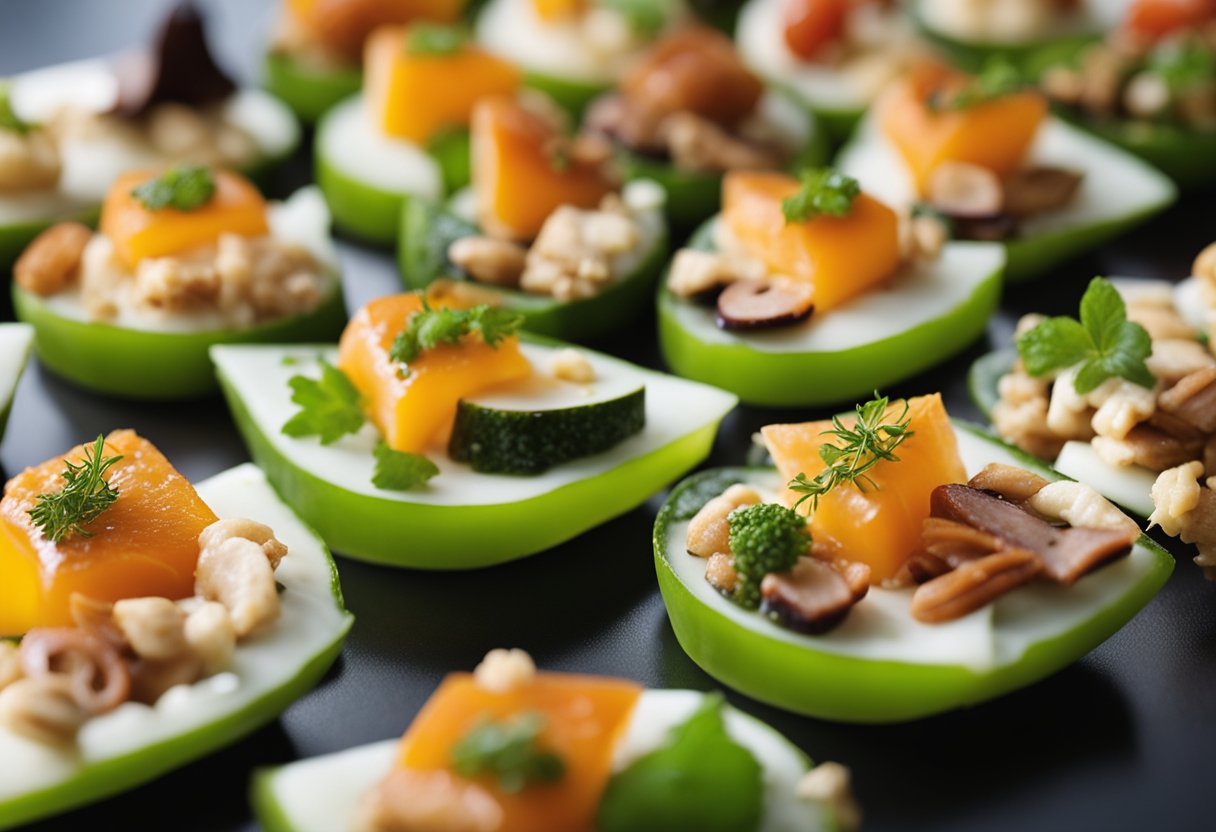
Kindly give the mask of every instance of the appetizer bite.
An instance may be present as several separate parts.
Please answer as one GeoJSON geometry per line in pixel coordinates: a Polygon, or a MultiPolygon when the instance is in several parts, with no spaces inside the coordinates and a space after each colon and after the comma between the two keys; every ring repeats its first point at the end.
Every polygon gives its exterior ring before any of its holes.
{"type": "Polygon", "coordinates": [[[669,832],[686,828],[707,832],[813,832],[857,829],[861,815],[850,791],[850,770],[836,763],[813,764],[776,730],[726,704],[721,695],[688,690],[651,690],[617,678],[538,671],[524,650],[492,650],[473,672],[448,675],[401,738],[258,772],[253,785],[253,804],[262,825],[275,832],[397,832],[401,830],[477,830],[481,832],[594,829],[598,832],[669,832]]]}
{"type": "Polygon", "coordinates": [[[673,259],[658,301],[660,342],[666,362],[677,374],[722,386],[749,403],[775,406],[838,403],[911,375],[952,356],[981,334],[999,299],[1004,251],[993,243],[947,242],[945,229],[931,216],[912,219],[905,233],[895,210],[861,190],[857,181],[831,169],[805,170],[799,180],[782,173],[731,172],[724,179],[722,213],[700,229],[673,259]]]}
{"type": "Polygon", "coordinates": [[[338,102],[359,92],[363,82],[361,59],[368,37],[377,27],[423,21],[438,23],[456,23],[464,11],[466,0],[285,0],[281,3],[263,68],[265,87],[283,101],[304,121],[315,121],[338,102]]]}
{"type": "Polygon", "coordinates": [[[128,398],[168,400],[203,396],[217,389],[207,350],[214,343],[240,341],[312,341],[333,337],[345,322],[345,308],[337,272],[337,258],[328,236],[329,216],[318,190],[305,187],[282,204],[267,204],[249,180],[229,170],[185,164],[160,172],[128,171],[113,183],[102,208],[99,232],[75,222],[58,223],[40,234],[23,253],[14,268],[13,302],[17,317],[35,327],[35,351],[46,368],[87,389],[128,398]]]}
{"type": "Polygon", "coordinates": [[[524,69],[527,85],[547,94],[572,113],[580,112],[594,97],[608,90],[657,36],[690,19],[685,0],[524,0],[487,0],[479,11],[475,28],[477,40],[490,50],[524,69]]]}
{"type": "Polygon", "coordinates": [[[1122,27],[1085,49],[1054,52],[1040,60],[1039,84],[1064,117],[1151,162],[1185,188],[1201,187],[1216,181],[1216,4],[1208,0],[1137,0],[1132,4],[1122,27]]]}
{"type": "Polygon", "coordinates": [[[614,90],[594,99],[581,124],[584,134],[610,142],[616,151],[616,160],[626,179],[651,179],[667,191],[667,215],[677,227],[688,228],[712,215],[717,209],[722,174],[729,170],[797,169],[824,161],[825,143],[813,119],[789,94],[767,88],[742,62],[728,37],[705,26],[686,26],[658,40],[623,77],[614,90]]]}
{"type": "Polygon", "coordinates": [[[287,108],[262,91],[238,89],[210,56],[199,15],[190,4],[183,4],[170,15],[150,49],[110,59],[81,61],[28,72],[0,83],[0,271],[5,270],[36,234],[58,220],[93,221],[110,184],[124,171],[143,167],[158,168],[180,163],[217,165],[256,174],[289,155],[299,142],[299,129],[287,108]]]}
{"type": "Polygon", "coordinates": [[[967,76],[935,64],[922,65],[888,88],[839,159],[840,167],[888,203],[935,215],[947,222],[952,238],[1003,242],[1008,251],[1007,280],[1016,283],[1039,275],[1054,265],[1087,250],[1141,222],[1172,203],[1177,191],[1168,179],[1132,155],[1049,116],[1045,97],[1023,86],[1020,74],[1007,63],[996,61],[977,76],[967,76]]]}
{"type": "Polygon", "coordinates": [[[913,719],[990,699],[1047,676],[1087,653],[1125,624],[1159,590],[1173,569],[1173,559],[1088,485],[1068,481],[974,428],[949,420],[938,394],[891,403],[881,396],[859,407],[855,415],[806,424],[768,425],[761,434],[776,467],[703,471],[676,487],[656,520],[654,543],[658,579],[675,633],[689,656],[711,675],[755,698],[800,713],[849,722],[889,722],[913,719]]]}
{"type": "Polygon", "coordinates": [[[258,468],[245,464],[192,487],[149,441],[123,429],[25,471],[8,482],[0,506],[0,570],[5,575],[0,633],[21,641],[0,640],[0,754],[6,773],[0,781],[0,828],[9,828],[126,790],[232,742],[270,720],[316,683],[337,655],[352,619],[344,609],[332,560],[322,545],[278,499],[258,468]]]}
{"type": "Polygon", "coordinates": [[[403,203],[412,197],[435,201],[468,183],[470,161],[468,127],[475,103],[488,96],[513,94],[520,85],[520,74],[514,65],[497,57],[472,42],[461,27],[415,22],[406,27],[387,26],[376,29],[368,38],[364,52],[364,92],[335,106],[318,125],[315,173],[339,227],[372,242],[392,243],[396,236],[403,203]]]}
{"type": "Polygon", "coordinates": [[[917,41],[899,4],[883,0],[748,0],[740,14],[735,38],[745,63],[770,82],[786,89],[807,105],[835,138],[844,139],[885,86],[923,56],[924,50],[917,41]]]}
{"type": "Polygon", "coordinates": [[[474,106],[471,131],[472,188],[456,195],[447,205],[409,197],[402,210],[397,258],[405,287],[424,291],[435,304],[466,306],[485,304],[513,309],[524,315],[524,327],[531,332],[583,342],[626,326],[652,302],[653,288],[668,253],[663,190],[648,180],[620,186],[611,146],[598,137],[568,135],[563,114],[536,93],[521,98],[498,97],[481,100],[474,106]]]}
{"type": "Polygon", "coordinates": [[[3,438],[17,385],[26,366],[34,333],[31,327],[24,324],[0,323],[0,439],[3,438]]]}
{"type": "Polygon", "coordinates": [[[548,549],[635,507],[707,456],[721,419],[735,404],[734,397],[717,389],[680,380],[589,351],[517,334],[522,317],[495,307],[433,308],[417,293],[373,300],[353,317],[338,346],[216,346],[211,353],[244,441],[278,488],[334,549],[356,558],[398,566],[433,569],[474,569],[548,549]]]}

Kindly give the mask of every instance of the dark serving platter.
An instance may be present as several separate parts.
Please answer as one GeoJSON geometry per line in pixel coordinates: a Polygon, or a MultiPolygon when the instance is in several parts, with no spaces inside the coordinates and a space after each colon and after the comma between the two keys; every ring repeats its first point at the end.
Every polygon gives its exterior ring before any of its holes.
{"type": "MultiPolygon", "coordinates": [[[[852,767],[868,830],[1207,830],[1216,823],[1212,779],[1216,761],[1216,587],[1206,583],[1186,547],[1170,542],[1180,565],[1162,593],[1121,632],[1084,659],[1048,680],[989,704],[905,725],[878,727],[833,724],[786,714],[734,694],[731,701],[782,730],[816,759],[836,759],[852,767]]],[[[241,830],[256,828],[246,797],[251,770],[399,735],[446,671],[471,668],[490,647],[523,646],[547,669],[617,674],[654,686],[710,689],[716,685],[683,654],[671,630],[655,582],[649,538],[658,495],[644,507],[558,548],[518,563],[473,573],[435,574],[395,571],[339,559],[346,600],[358,620],[340,660],[321,686],[288,709],[281,719],[228,749],[124,795],[30,828],[39,830],[116,829],[241,830]]],[[[53,379],[33,363],[18,391],[0,462],[6,477],[101,431],[131,426],[156,442],[189,478],[200,479],[248,459],[222,401],[150,406],[93,397],[53,379]]],[[[1197,251],[1216,236],[1211,194],[1194,194],[1154,222],[1097,253],[1008,294],[984,341],[948,364],[886,392],[900,396],[941,389],[953,414],[979,418],[966,393],[965,374],[970,361],[993,346],[1007,344],[1017,317],[1025,311],[1070,312],[1094,273],[1181,279],[1197,251]]],[[[61,61],[116,52],[146,39],[169,0],[0,0],[0,76],[61,61]]],[[[271,0],[207,1],[213,44],[225,65],[252,81],[273,11],[271,0]]],[[[390,253],[342,245],[348,300],[352,306],[399,288],[390,253]]],[[[741,462],[755,430],[767,422],[821,418],[825,410],[776,411],[742,408],[727,418],[710,465],[741,462]]],[[[659,366],[652,321],[642,321],[631,331],[596,346],[645,364],[659,366]]],[[[308,181],[309,162],[302,157],[281,183],[289,187],[308,181]]]]}

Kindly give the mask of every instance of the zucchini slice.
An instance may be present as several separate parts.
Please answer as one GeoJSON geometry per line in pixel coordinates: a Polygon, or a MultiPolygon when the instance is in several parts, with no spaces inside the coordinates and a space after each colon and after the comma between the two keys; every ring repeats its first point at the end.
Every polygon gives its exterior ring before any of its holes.
{"type": "MultiPolygon", "coordinates": [[[[828,313],[803,323],[767,331],[731,332],[718,328],[713,307],[678,298],[662,287],[658,299],[660,345],[667,364],[681,376],[715,384],[735,393],[745,402],[769,406],[818,405],[854,400],[931,367],[960,351],[981,335],[999,300],[1004,253],[1000,245],[988,243],[950,243],[934,263],[912,265],[886,288],[871,291],[828,313]]],[[[713,219],[690,240],[690,247],[713,250],[713,219]]]]}
{"type": "MultiPolygon", "coordinates": [[[[335,550],[358,559],[401,567],[432,569],[467,569],[487,566],[543,551],[634,508],[703,460],[711,449],[719,421],[736,405],[735,397],[720,390],[647,370],[608,356],[584,350],[598,378],[646,388],[646,428],[607,451],[526,478],[481,474],[448,458],[441,444],[428,454],[441,470],[425,489],[408,492],[385,491],[372,486],[373,449],[379,437],[371,425],[326,447],[313,438],[296,439],[283,435],[280,428],[296,411],[287,382],[294,375],[315,371],[317,359],[337,360],[334,346],[215,346],[211,353],[236,423],[251,453],[291,505],[312,524],[335,550]]],[[[528,337],[522,346],[527,358],[544,368],[564,346],[528,337]]]]}
{"type": "Polygon", "coordinates": [[[34,336],[33,328],[25,324],[13,323],[1,323],[0,328],[0,439],[3,438],[17,385],[26,366],[34,336]]]}
{"type": "MultiPolygon", "coordinates": [[[[267,832],[327,832],[350,828],[363,795],[391,770],[400,745],[398,740],[388,740],[257,772],[253,779],[251,795],[257,818],[267,832]]],[[[772,727],[728,705],[723,708],[726,731],[734,741],[749,751],[762,766],[765,790],[762,820],[755,832],[825,832],[841,828],[830,806],[796,798],[795,786],[812,764],[805,754],[772,727]]],[[[642,693],[614,759],[614,771],[622,771],[629,762],[662,745],[669,730],[687,720],[703,702],[707,694],[689,690],[648,690],[642,693]]]]}
{"type": "Polygon", "coordinates": [[[220,517],[249,517],[268,524],[290,549],[275,577],[283,587],[281,617],[268,630],[239,645],[230,670],[188,686],[173,688],[153,706],[129,703],[106,715],[92,719],[81,732],[76,754],[50,748],[0,728],[0,755],[6,774],[0,781],[0,829],[8,829],[125,791],[233,742],[271,720],[318,682],[337,656],[354,618],[346,612],[333,561],[323,544],[274,493],[261,471],[247,463],[198,484],[199,493],[220,517]]]}
{"type": "MultiPolygon", "coordinates": [[[[686,554],[687,523],[702,504],[733,482],[747,482],[771,494],[782,486],[774,470],[737,468],[701,472],[674,488],[655,523],[654,554],[660,587],[677,639],[693,661],[716,679],[756,699],[798,713],[844,722],[882,723],[906,721],[986,701],[1042,679],[1084,656],[1126,624],[1162,587],[1174,568],[1173,557],[1143,534],[1129,556],[1087,576],[1070,588],[1038,584],[1022,587],[962,619],[939,625],[920,624],[908,614],[911,591],[874,588],[839,627],[824,635],[806,636],[786,629],[721,597],[703,577],[705,560],[686,554]]],[[[959,448],[969,474],[992,462],[1020,465],[1054,480],[1062,475],[979,429],[955,420],[959,448]]]]}
{"type": "MultiPolygon", "coordinates": [[[[1136,157],[1056,118],[1046,119],[1027,158],[1031,164],[1061,167],[1084,173],[1084,178],[1073,202],[1061,210],[1025,221],[1018,237],[1004,244],[1007,251],[1006,282],[1015,283],[1038,277],[1055,266],[1100,245],[1152,217],[1174,202],[1178,191],[1170,179],[1136,157]]],[[[915,190],[901,157],[881,133],[874,117],[864,119],[855,137],[839,154],[838,168],[859,180],[867,192],[898,208],[906,208],[917,200],[915,190]]]]}

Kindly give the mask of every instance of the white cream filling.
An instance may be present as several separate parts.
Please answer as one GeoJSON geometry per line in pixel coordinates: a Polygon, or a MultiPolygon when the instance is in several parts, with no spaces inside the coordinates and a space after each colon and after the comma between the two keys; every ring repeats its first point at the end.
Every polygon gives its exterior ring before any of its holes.
{"type": "Polygon", "coordinates": [[[438,164],[423,148],[405,139],[389,136],[375,126],[363,96],[355,96],[340,103],[330,110],[318,128],[317,147],[326,162],[343,175],[377,189],[403,195],[415,195],[434,200],[443,195],[442,174],[438,164]]]}
{"type": "MultiPolygon", "coordinates": [[[[336,363],[336,347],[225,345],[211,349],[218,370],[247,408],[254,423],[279,454],[307,472],[351,493],[405,503],[441,506],[510,504],[538,497],[568,485],[603,474],[638,458],[654,452],[720,420],[736,403],[735,397],[718,389],[640,368],[609,356],[580,349],[596,371],[588,396],[613,384],[613,389],[646,386],[646,424],[643,430],[605,452],[566,462],[536,476],[504,476],[480,474],[448,457],[445,445],[437,441],[426,453],[441,471],[424,489],[406,492],[382,491],[371,484],[374,467],[372,452],[380,436],[372,424],[325,447],[313,437],[295,439],[282,434],[281,427],[299,408],[291,402],[288,381],[294,375],[318,375],[317,356],[336,363]]],[[[548,373],[553,356],[562,348],[523,343],[522,350],[537,372],[548,373]]],[[[471,396],[470,401],[482,401],[482,396],[471,396]]],[[[546,406],[543,396],[537,403],[546,406]]]]}
{"type": "Polygon", "coordinates": [[[947,244],[936,261],[909,263],[887,282],[826,313],[813,315],[803,324],[736,334],[717,327],[715,310],[707,305],[672,300],[672,311],[679,326],[706,344],[743,345],[760,352],[777,353],[829,353],[843,351],[897,336],[917,326],[939,319],[966,302],[983,282],[1003,266],[1005,256],[1000,244],[959,242],[947,244]]]}
{"type": "Polygon", "coordinates": [[[1084,0],[1078,12],[1069,14],[1051,13],[1044,17],[1028,16],[1016,6],[1031,0],[979,0],[916,0],[920,16],[928,28],[964,42],[974,42],[1005,46],[1027,45],[1042,41],[1109,31],[1124,18],[1131,0],[1084,0]],[[976,5],[989,7],[989,11],[975,11],[976,5]]]}
{"type": "Polygon", "coordinates": [[[197,484],[198,492],[220,518],[252,518],[269,525],[289,549],[276,572],[276,579],[283,587],[280,616],[267,629],[240,643],[229,670],[194,684],[172,688],[152,706],[128,702],[109,714],[91,719],[81,731],[76,748],[66,750],[31,741],[0,727],[0,756],[4,773],[0,780],[0,802],[65,783],[88,766],[102,764],[201,729],[243,709],[288,683],[349,626],[349,617],[337,608],[331,589],[331,564],[321,543],[278,498],[259,469],[248,463],[197,484]]]}
{"type": "MultiPolygon", "coordinates": [[[[667,558],[679,578],[699,601],[738,625],[763,636],[820,652],[869,660],[966,667],[981,673],[1015,663],[1036,643],[1070,631],[1119,598],[1144,575],[1155,567],[1156,557],[1138,544],[1129,556],[1080,579],[1072,588],[1038,582],[1024,586],[967,616],[944,624],[923,624],[912,617],[910,610],[913,589],[888,590],[875,586],[836,628],[820,636],[801,635],[725,599],[704,579],[705,560],[685,553],[688,522],[673,523],[668,529],[667,558]]],[[[960,453],[970,476],[992,462],[1019,465],[1018,459],[1001,446],[960,429],[956,431],[960,453]]],[[[766,499],[775,500],[779,479],[773,475],[760,484],[768,489],[766,499]]]]}
{"type": "MultiPolygon", "coordinates": [[[[275,803],[282,810],[294,832],[333,832],[343,830],[354,832],[358,807],[364,795],[391,770],[399,748],[399,740],[389,740],[287,765],[275,772],[269,785],[275,803]]],[[[807,762],[799,750],[771,727],[727,705],[724,711],[726,729],[731,738],[751,752],[763,768],[764,808],[762,824],[756,832],[812,832],[832,828],[828,812],[795,796],[795,786],[807,769],[807,762]]],[[[640,698],[614,758],[614,771],[620,771],[631,761],[662,746],[672,728],[688,720],[703,701],[705,694],[686,690],[646,690],[640,698]]]]}
{"type": "Polygon", "coordinates": [[[4,413],[11,405],[16,388],[27,362],[34,335],[33,326],[21,323],[0,323],[0,414],[4,413]]]}

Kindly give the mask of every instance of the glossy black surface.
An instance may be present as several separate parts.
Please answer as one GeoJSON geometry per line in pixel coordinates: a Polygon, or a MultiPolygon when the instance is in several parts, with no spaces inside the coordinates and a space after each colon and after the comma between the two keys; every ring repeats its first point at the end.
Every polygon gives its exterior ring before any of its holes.
{"type": "MultiPolygon", "coordinates": [[[[1174,547],[1184,558],[1164,591],[1129,626],[1088,657],[1043,683],[984,706],[903,726],[869,727],[838,725],[792,716],[733,695],[731,701],[781,729],[816,759],[836,759],[852,767],[869,830],[1200,830],[1214,827],[1216,749],[1216,587],[1206,584],[1184,548],[1174,547]]],[[[425,574],[395,571],[339,560],[346,600],[358,619],[341,659],[324,683],[271,725],[224,751],[123,796],[33,827],[39,830],[120,829],[230,830],[254,828],[245,796],[250,770],[398,735],[447,670],[470,668],[492,646],[528,648],[544,668],[622,675],[653,686],[711,688],[715,683],[687,659],[674,639],[656,588],[649,539],[658,496],[650,504],[557,549],[514,564],[470,574],[425,574]]],[[[20,386],[0,458],[6,476],[104,430],[131,426],[154,440],[191,479],[205,477],[248,458],[222,403],[143,406],[92,397],[51,378],[34,365],[20,386]]],[[[1008,339],[1017,316],[1025,311],[1069,312],[1094,273],[1180,278],[1199,249],[1216,235],[1210,195],[1190,197],[1167,215],[1104,250],[1009,295],[985,342],[940,369],[887,391],[895,395],[942,389],[954,414],[975,417],[963,381],[973,357],[1008,339]]],[[[121,49],[144,38],[167,3],[162,0],[0,0],[0,74],[121,49]]],[[[210,3],[213,39],[224,64],[252,80],[272,10],[269,1],[229,0],[210,3]]],[[[398,288],[389,254],[343,246],[348,296],[352,305],[398,288]]],[[[817,418],[826,412],[741,409],[728,419],[711,462],[729,465],[741,461],[753,430],[770,421],[817,418]]],[[[634,331],[597,346],[656,366],[652,321],[640,321],[634,331]]],[[[302,159],[293,174],[305,182],[308,166],[302,159]]]]}

